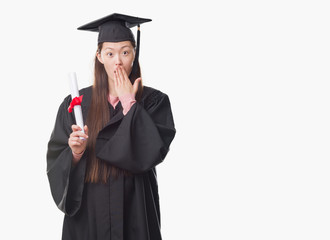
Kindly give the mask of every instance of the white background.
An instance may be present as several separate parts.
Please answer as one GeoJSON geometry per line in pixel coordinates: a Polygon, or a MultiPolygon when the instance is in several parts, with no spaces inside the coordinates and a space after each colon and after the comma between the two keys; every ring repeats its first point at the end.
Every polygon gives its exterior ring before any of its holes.
{"type": "Polygon", "coordinates": [[[161,90],[170,96],[177,130],[177,134],[166,160],[158,167],[163,239],[254,239],[330,239],[329,148],[330,138],[329,87],[330,39],[329,28],[330,18],[328,1],[255,1],[145,1],[61,1],[22,0],[0,3],[1,42],[0,47],[1,75],[1,137],[0,212],[1,224],[0,239],[60,239],[63,216],[52,200],[46,173],[46,159],[47,143],[53,127],[58,107],[69,91],[66,75],[67,71],[77,71],[80,88],[92,84],[92,69],[97,39],[97,33],[77,31],[76,28],[88,22],[115,12],[150,18],[152,22],[142,25],[140,58],[144,84],[161,90]]]}

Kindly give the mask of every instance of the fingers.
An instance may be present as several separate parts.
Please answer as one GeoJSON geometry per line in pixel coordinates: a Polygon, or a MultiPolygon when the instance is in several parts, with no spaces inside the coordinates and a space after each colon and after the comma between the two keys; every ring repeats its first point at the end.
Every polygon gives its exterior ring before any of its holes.
{"type": "Polygon", "coordinates": [[[117,70],[116,68],[114,71],[114,80],[115,86],[118,86],[118,81],[119,83],[117,70]]]}
{"type": "Polygon", "coordinates": [[[136,94],[138,90],[139,84],[142,80],[141,76],[140,78],[137,78],[134,83],[133,86],[133,90],[134,94],[136,94]]]}
{"type": "Polygon", "coordinates": [[[78,153],[82,152],[85,148],[85,140],[83,140],[77,137],[72,137],[74,138],[69,138],[68,143],[68,144],[72,150],[73,152],[78,153]]]}
{"type": "Polygon", "coordinates": [[[88,128],[86,124],[84,127],[84,130],[88,138],[88,128]]]}
{"type": "Polygon", "coordinates": [[[71,127],[73,132],[80,131],[81,131],[81,128],[77,125],[72,125],[71,127]]]}
{"type": "Polygon", "coordinates": [[[85,140],[81,139],[78,137],[72,137],[74,138],[70,138],[69,141],[69,146],[82,146],[84,144],[85,140]]]}
{"type": "Polygon", "coordinates": [[[70,134],[70,138],[73,137],[79,137],[86,138],[87,140],[88,136],[88,128],[86,124],[84,127],[84,129],[85,133],[81,131],[82,129],[77,125],[72,125],[72,131],[74,131],[70,134]]]}
{"type": "Polygon", "coordinates": [[[73,132],[70,134],[70,138],[68,140],[68,145],[71,147],[72,151],[76,152],[80,152],[84,150],[86,145],[88,136],[85,134],[81,132],[73,132]],[[84,147],[81,149],[79,149],[79,147],[84,147]]]}
{"type": "Polygon", "coordinates": [[[120,77],[121,77],[123,81],[128,80],[129,82],[129,79],[126,72],[123,68],[124,67],[119,66],[119,71],[120,77]]]}
{"type": "Polygon", "coordinates": [[[115,84],[116,86],[120,85],[121,81],[119,73],[119,66],[115,68],[114,72],[114,76],[115,84]]]}
{"type": "Polygon", "coordinates": [[[123,76],[121,67],[120,66],[118,67],[116,72],[117,72],[119,84],[123,84],[124,81],[124,77],[123,76]]]}
{"type": "Polygon", "coordinates": [[[122,66],[118,66],[115,70],[114,73],[115,79],[115,81],[116,79],[118,84],[122,84],[126,81],[129,81],[129,79],[126,72],[123,68],[122,66]]]}
{"type": "Polygon", "coordinates": [[[83,138],[87,139],[88,137],[88,135],[80,131],[76,131],[78,132],[73,132],[70,134],[70,138],[75,138],[75,137],[79,138],[83,138]]]}

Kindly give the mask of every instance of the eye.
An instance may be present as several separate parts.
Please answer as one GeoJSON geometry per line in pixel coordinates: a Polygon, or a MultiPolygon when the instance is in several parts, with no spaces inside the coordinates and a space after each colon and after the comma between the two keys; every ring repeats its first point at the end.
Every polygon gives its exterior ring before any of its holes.
{"type": "Polygon", "coordinates": [[[128,55],[129,53],[129,51],[125,51],[124,50],[123,55],[128,55]]]}
{"type": "Polygon", "coordinates": [[[111,52],[108,52],[106,55],[110,57],[113,55],[111,52]]]}

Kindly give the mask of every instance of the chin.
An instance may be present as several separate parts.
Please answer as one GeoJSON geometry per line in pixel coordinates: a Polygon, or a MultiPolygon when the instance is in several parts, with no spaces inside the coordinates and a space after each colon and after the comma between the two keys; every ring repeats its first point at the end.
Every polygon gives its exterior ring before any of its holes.
{"type": "Polygon", "coordinates": [[[128,76],[130,76],[130,75],[132,71],[132,69],[128,69],[130,70],[128,71],[125,70],[128,76]]]}

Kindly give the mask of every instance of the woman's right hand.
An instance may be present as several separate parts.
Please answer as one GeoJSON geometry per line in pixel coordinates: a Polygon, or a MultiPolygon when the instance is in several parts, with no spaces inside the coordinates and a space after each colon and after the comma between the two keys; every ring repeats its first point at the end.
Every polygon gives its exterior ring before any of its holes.
{"type": "Polygon", "coordinates": [[[85,151],[87,143],[88,135],[88,128],[85,124],[84,129],[85,133],[81,132],[81,128],[77,125],[72,125],[72,131],[73,131],[70,135],[68,142],[69,145],[73,153],[78,154],[80,154],[85,151]],[[79,137],[82,137],[86,139],[82,139],[79,137]]]}

